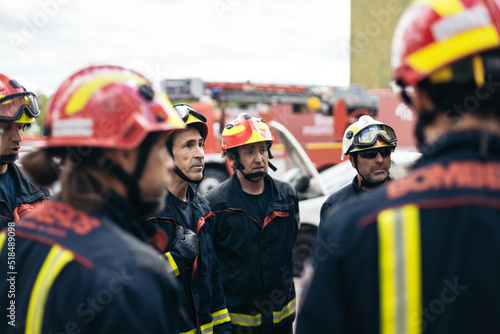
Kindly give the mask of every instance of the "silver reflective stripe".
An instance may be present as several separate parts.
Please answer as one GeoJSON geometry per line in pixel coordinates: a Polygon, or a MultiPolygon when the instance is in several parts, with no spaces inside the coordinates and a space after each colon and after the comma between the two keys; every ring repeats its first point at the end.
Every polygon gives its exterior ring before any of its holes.
{"type": "Polygon", "coordinates": [[[170,252],[168,252],[164,254],[166,258],[169,261],[165,261],[165,264],[169,273],[174,273],[176,277],[180,275],[180,272],[177,265],[170,252]]]}
{"type": "Polygon", "coordinates": [[[229,314],[231,318],[231,322],[236,325],[243,326],[260,326],[262,322],[261,319],[261,314],[253,315],[254,316],[243,314],[233,313],[229,313],[229,314]]]}
{"type": "Polygon", "coordinates": [[[201,334],[212,334],[213,332],[213,327],[212,323],[207,323],[209,324],[206,324],[202,326],[201,327],[201,334]]]}
{"type": "Polygon", "coordinates": [[[213,319],[213,326],[216,326],[231,321],[227,308],[224,309],[216,312],[214,312],[211,314],[213,319]]]}
{"type": "Polygon", "coordinates": [[[379,241],[379,256],[380,326],[380,334],[395,334],[400,333],[417,334],[421,333],[422,306],[421,299],[421,262],[420,219],[419,208],[415,205],[410,204],[399,208],[385,210],[379,213],[377,220],[377,226],[379,241]]]}
{"type": "Polygon", "coordinates": [[[282,321],[282,320],[295,313],[296,307],[296,300],[295,298],[287,304],[282,310],[277,312],[273,312],[273,323],[278,323],[282,321]]]}

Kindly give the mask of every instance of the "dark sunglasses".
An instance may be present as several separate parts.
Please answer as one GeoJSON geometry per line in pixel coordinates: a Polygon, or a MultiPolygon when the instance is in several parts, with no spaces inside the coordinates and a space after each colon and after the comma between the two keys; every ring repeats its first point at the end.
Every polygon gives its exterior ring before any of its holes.
{"type": "Polygon", "coordinates": [[[360,151],[359,154],[362,158],[367,159],[375,159],[379,152],[383,158],[388,157],[392,152],[392,148],[385,147],[385,148],[376,149],[363,151],[360,151]]]}

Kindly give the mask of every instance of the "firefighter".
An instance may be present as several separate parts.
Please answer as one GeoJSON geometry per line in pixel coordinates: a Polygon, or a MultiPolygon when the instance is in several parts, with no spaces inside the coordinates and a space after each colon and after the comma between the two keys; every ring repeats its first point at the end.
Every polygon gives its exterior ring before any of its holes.
{"type": "Polygon", "coordinates": [[[48,197],[48,192],[40,188],[31,182],[24,174],[15,163],[19,156],[20,147],[23,139],[24,132],[31,124],[40,113],[37,101],[37,96],[33,93],[28,91],[15,80],[0,73],[0,196],[0,229],[7,227],[8,221],[16,221],[22,216],[30,211],[45,201],[48,197]]]}
{"type": "Polygon", "coordinates": [[[320,227],[318,235],[324,247],[317,247],[316,270],[297,323],[297,333],[323,333],[335,330],[340,333],[492,333],[500,331],[500,323],[495,315],[500,313],[500,258],[500,93],[498,89],[500,74],[500,10],[498,1],[430,0],[413,2],[403,13],[394,32],[392,62],[393,76],[405,99],[418,115],[416,134],[422,155],[415,168],[408,176],[366,196],[338,211],[320,227]]]}
{"type": "Polygon", "coordinates": [[[391,161],[391,154],[397,145],[397,137],[393,129],[389,126],[381,122],[374,120],[371,116],[364,115],[356,122],[350,125],[344,133],[342,147],[342,152],[341,159],[343,160],[345,155],[349,155],[349,159],[352,165],[356,170],[357,174],[354,178],[352,183],[342,188],[329,196],[321,208],[321,219],[323,220],[329,216],[340,204],[356,197],[366,191],[371,191],[383,185],[390,180],[389,172],[391,161]]]}
{"type": "Polygon", "coordinates": [[[220,263],[222,282],[231,319],[233,333],[292,333],[292,326],[295,316],[295,291],[293,279],[292,250],[300,223],[298,201],[296,191],[288,184],[275,180],[268,175],[268,163],[272,156],[270,150],[273,140],[269,127],[262,119],[254,118],[242,112],[237,118],[226,126],[222,134],[222,149],[232,165],[234,173],[230,178],[209,192],[206,197],[212,206],[216,216],[215,229],[215,251],[220,263]]]}
{"type": "Polygon", "coordinates": [[[154,217],[148,219],[148,223],[158,227],[165,231],[169,237],[170,242],[167,248],[161,250],[165,255],[168,262],[169,271],[175,274],[181,283],[183,291],[182,298],[190,321],[181,325],[181,333],[231,333],[231,324],[219,275],[218,263],[214,253],[213,239],[214,215],[208,202],[201,195],[197,194],[196,185],[203,179],[204,161],[204,143],[208,133],[205,117],[186,104],[178,104],[173,106],[186,124],[186,129],[174,131],[167,140],[167,147],[174,159],[175,167],[170,173],[171,181],[167,188],[169,193],[167,197],[165,209],[154,217]]]}
{"type": "Polygon", "coordinates": [[[2,333],[24,332],[30,333],[179,333],[179,291],[173,277],[168,273],[157,252],[145,243],[150,239],[159,239],[154,230],[146,228],[143,215],[157,212],[164,203],[168,178],[167,169],[173,169],[173,162],[166,147],[168,132],[185,126],[164,94],[154,91],[150,82],[137,72],[114,66],[92,66],[77,72],[63,82],[51,99],[45,120],[46,147],[23,158],[23,165],[36,181],[47,183],[55,180],[57,161],[62,165],[59,177],[61,189],[58,199],[46,203],[0,233],[0,269],[4,278],[0,283],[0,308],[7,314],[0,326],[2,333]]]}

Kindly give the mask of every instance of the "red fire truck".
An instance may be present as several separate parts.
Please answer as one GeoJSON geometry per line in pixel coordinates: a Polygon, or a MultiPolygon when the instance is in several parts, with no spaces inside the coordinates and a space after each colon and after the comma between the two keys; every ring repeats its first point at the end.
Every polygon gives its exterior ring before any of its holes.
{"type": "MultiPolygon", "coordinates": [[[[203,82],[198,79],[184,79],[182,80],[167,80],[162,83],[167,94],[172,101],[187,101],[198,111],[206,116],[211,134],[207,139],[205,148],[206,158],[205,180],[199,186],[199,192],[204,193],[228,177],[232,172],[226,160],[221,157],[220,146],[220,134],[225,124],[236,117],[241,112],[247,112],[253,116],[261,117],[268,122],[274,120],[285,126],[296,138],[303,147],[318,170],[322,170],[340,162],[342,139],[345,129],[362,115],[368,114],[394,128],[398,136],[398,146],[407,149],[415,149],[412,133],[415,117],[410,109],[389,89],[378,89],[366,90],[359,86],[352,86],[345,88],[290,85],[280,85],[222,82],[203,82]],[[189,102],[194,100],[203,102],[189,102]]],[[[284,157],[286,153],[280,143],[276,142],[273,146],[274,164],[283,171],[287,169],[284,157]]]]}

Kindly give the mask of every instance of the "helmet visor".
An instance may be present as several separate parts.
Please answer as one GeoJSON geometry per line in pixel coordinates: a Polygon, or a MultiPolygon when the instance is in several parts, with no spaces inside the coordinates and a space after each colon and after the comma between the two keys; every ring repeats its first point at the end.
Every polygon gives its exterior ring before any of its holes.
{"type": "Polygon", "coordinates": [[[0,122],[12,122],[18,120],[22,117],[24,112],[29,118],[35,118],[39,116],[40,112],[37,101],[37,98],[35,94],[28,92],[22,92],[10,94],[4,97],[0,98],[0,122]]]}
{"type": "Polygon", "coordinates": [[[370,147],[374,145],[378,138],[382,139],[386,144],[391,144],[396,142],[397,140],[396,134],[392,128],[386,125],[375,124],[365,128],[356,134],[353,140],[353,147],[360,147],[358,148],[366,147],[370,147]]]}
{"type": "Polygon", "coordinates": [[[184,122],[185,123],[187,123],[190,114],[196,118],[200,121],[204,123],[208,122],[207,121],[206,117],[196,111],[190,106],[188,104],[183,103],[174,105],[174,108],[184,122]]]}

